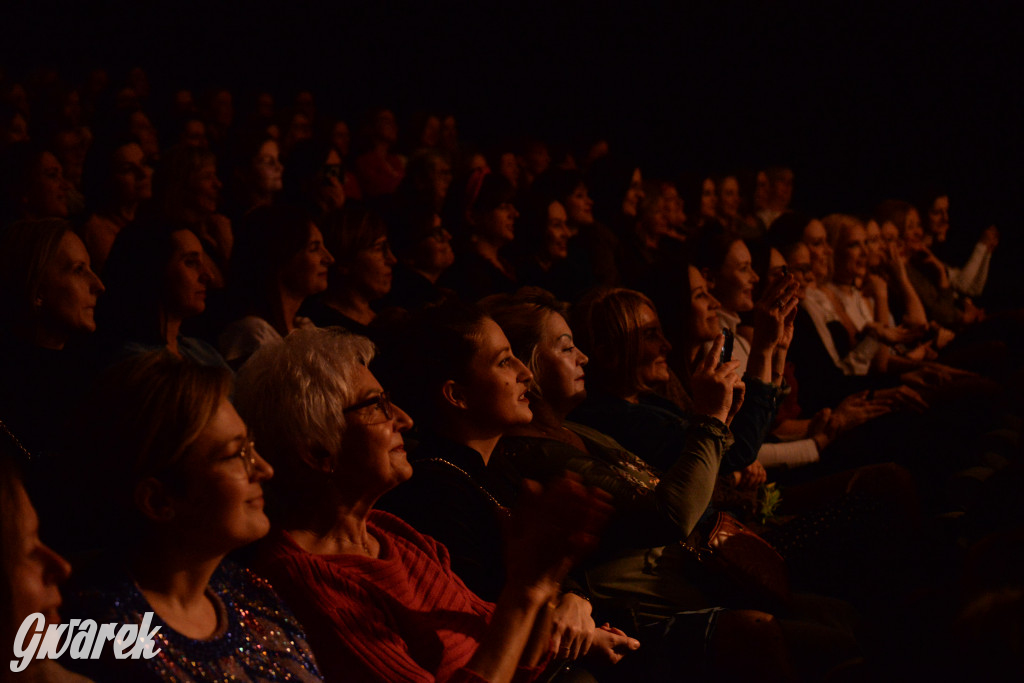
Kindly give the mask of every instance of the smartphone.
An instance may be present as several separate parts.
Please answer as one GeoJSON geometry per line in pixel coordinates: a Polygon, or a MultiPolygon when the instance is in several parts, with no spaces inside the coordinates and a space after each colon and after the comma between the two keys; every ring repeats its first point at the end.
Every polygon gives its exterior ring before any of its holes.
{"type": "Polygon", "coordinates": [[[722,327],[722,333],[725,338],[720,357],[720,363],[726,363],[731,361],[732,357],[734,342],[734,333],[728,328],[722,327]]]}

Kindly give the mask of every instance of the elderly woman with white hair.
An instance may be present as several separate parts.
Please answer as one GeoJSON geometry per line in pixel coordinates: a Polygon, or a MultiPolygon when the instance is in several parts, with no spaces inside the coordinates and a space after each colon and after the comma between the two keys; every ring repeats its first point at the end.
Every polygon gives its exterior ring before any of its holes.
{"type": "Polygon", "coordinates": [[[550,631],[544,612],[573,560],[591,541],[595,525],[606,516],[606,506],[574,481],[563,479],[542,492],[531,489],[531,502],[511,524],[506,586],[495,605],[479,598],[451,571],[447,549],[390,514],[373,509],[379,497],[412,475],[402,435],[413,425],[407,414],[392,403],[368,367],[375,350],[367,339],[333,329],[302,329],[258,351],[240,371],[236,397],[240,412],[257,427],[261,450],[279,473],[270,509],[276,527],[258,550],[256,563],[307,626],[310,640],[327,679],[354,681],[508,681],[517,671],[528,676],[537,673],[550,631]]]}

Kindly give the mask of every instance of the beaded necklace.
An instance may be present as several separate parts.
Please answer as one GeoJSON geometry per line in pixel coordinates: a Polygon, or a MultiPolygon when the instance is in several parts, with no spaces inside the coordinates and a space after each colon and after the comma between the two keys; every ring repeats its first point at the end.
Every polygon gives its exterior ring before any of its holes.
{"type": "Polygon", "coordinates": [[[421,462],[435,462],[444,464],[460,473],[467,479],[493,503],[499,513],[505,516],[510,516],[510,512],[509,508],[503,505],[485,488],[474,479],[468,472],[456,465],[440,457],[435,457],[422,460],[421,462]]]}

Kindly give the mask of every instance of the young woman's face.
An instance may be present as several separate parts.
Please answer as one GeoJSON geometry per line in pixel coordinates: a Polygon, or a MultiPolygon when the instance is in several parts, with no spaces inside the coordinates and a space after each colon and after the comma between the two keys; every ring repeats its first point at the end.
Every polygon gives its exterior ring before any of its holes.
{"type": "Polygon", "coordinates": [[[246,426],[227,398],[223,397],[214,416],[186,451],[181,465],[184,484],[180,493],[171,493],[174,510],[173,524],[188,535],[197,545],[216,553],[225,553],[264,537],[271,527],[264,510],[262,482],[272,478],[273,469],[255,450],[246,426]]]}
{"type": "Polygon", "coordinates": [[[718,188],[719,194],[718,203],[718,207],[722,215],[728,217],[733,217],[737,216],[739,211],[740,197],[738,181],[735,177],[729,176],[722,180],[718,188]]]}
{"type": "Polygon", "coordinates": [[[209,161],[197,170],[190,179],[190,188],[192,192],[192,199],[196,208],[205,213],[216,213],[219,196],[222,185],[217,175],[215,162],[209,161]]]}
{"type": "Polygon", "coordinates": [[[355,398],[353,405],[368,404],[363,407],[346,412],[346,428],[341,452],[343,461],[337,464],[336,471],[342,471],[345,479],[361,489],[360,496],[367,490],[383,493],[406,481],[412,474],[412,468],[408,461],[402,434],[413,425],[411,418],[397,406],[390,404],[390,418],[380,402],[373,402],[374,398],[380,397],[383,391],[379,383],[368,368],[359,364],[354,370],[353,379],[355,398]]]}
{"type": "Polygon", "coordinates": [[[63,176],[63,169],[57,158],[51,152],[44,152],[36,165],[31,171],[28,180],[26,195],[23,199],[23,204],[26,215],[31,218],[61,217],[66,219],[68,212],[67,198],[71,185],[63,176]]]}
{"type": "Polygon", "coordinates": [[[753,287],[760,279],[752,268],[750,252],[742,240],[735,240],[730,247],[721,266],[711,279],[712,290],[720,302],[723,309],[733,313],[745,312],[753,309],[753,287]]]}
{"type": "Polygon", "coordinates": [[[134,205],[148,199],[152,196],[152,180],[153,170],[148,164],[141,146],[135,143],[130,143],[119,148],[115,151],[112,160],[115,201],[122,206],[134,205]]]}
{"type": "Polygon", "coordinates": [[[545,318],[536,350],[536,361],[537,371],[535,379],[545,400],[565,414],[581,403],[586,396],[584,380],[584,367],[588,361],[587,356],[574,345],[572,332],[562,315],[552,312],[545,318]]]}
{"type": "Polygon", "coordinates": [[[572,193],[566,199],[564,205],[567,215],[568,220],[571,225],[591,225],[594,221],[594,217],[592,211],[594,202],[590,197],[587,188],[584,184],[580,183],[572,193]]]}
{"type": "Polygon", "coordinates": [[[567,213],[560,202],[552,202],[548,207],[545,237],[544,252],[547,258],[554,261],[563,260],[568,257],[568,246],[572,233],[567,224],[567,213]]]}
{"type": "Polygon", "coordinates": [[[305,247],[291,257],[282,270],[280,277],[282,286],[292,294],[303,298],[323,291],[327,288],[329,267],[334,263],[334,259],[324,245],[322,234],[316,225],[311,223],[309,234],[305,247]]]}
{"type": "Polygon", "coordinates": [[[393,267],[397,261],[392,252],[386,235],[382,235],[375,240],[372,246],[357,251],[350,264],[346,266],[347,279],[371,301],[385,296],[391,289],[393,274],[393,267]]]}
{"type": "Polygon", "coordinates": [[[261,146],[252,163],[252,168],[256,182],[256,187],[259,192],[268,194],[280,191],[282,187],[282,177],[283,167],[279,159],[279,150],[277,142],[268,139],[261,146]]]}
{"type": "Polygon", "coordinates": [[[689,265],[688,272],[690,295],[690,306],[691,324],[696,338],[695,342],[707,342],[715,339],[721,331],[721,325],[717,313],[720,308],[719,302],[709,291],[705,279],[697,268],[689,265]]]}
{"type": "Polygon", "coordinates": [[[642,186],[642,178],[639,167],[632,174],[629,186],[622,204],[622,213],[628,216],[636,216],[639,203],[645,196],[642,186]]]}
{"type": "Polygon", "coordinates": [[[513,354],[507,338],[497,323],[488,318],[483,321],[478,332],[478,346],[469,366],[466,379],[459,387],[467,408],[466,418],[479,427],[498,434],[512,426],[528,424],[533,416],[527,396],[528,383],[533,379],[532,373],[513,354]]]}
{"type": "Polygon", "coordinates": [[[652,387],[670,380],[667,357],[672,347],[664,335],[656,312],[648,305],[642,304],[638,312],[638,321],[640,329],[641,345],[641,351],[639,359],[638,378],[645,386],[652,387]]]}
{"type": "Polygon", "coordinates": [[[706,178],[702,183],[700,212],[702,216],[712,218],[716,216],[717,198],[715,183],[712,179],[706,178]]]}
{"type": "Polygon", "coordinates": [[[807,246],[810,252],[812,266],[815,279],[818,284],[827,283],[831,266],[833,253],[827,238],[827,233],[822,223],[815,219],[805,227],[802,240],[807,246]]]}
{"type": "Polygon", "coordinates": [[[80,238],[69,230],[61,239],[57,252],[48,264],[42,277],[35,304],[40,313],[40,325],[60,338],[75,332],[93,332],[96,328],[94,314],[98,296],[104,289],[100,279],[92,272],[88,253],[80,238]]]}
{"type": "Polygon", "coordinates": [[[835,280],[841,284],[851,284],[855,279],[864,277],[867,271],[868,255],[865,244],[866,240],[866,231],[861,225],[855,225],[841,232],[835,256],[835,280]]]}
{"type": "Polygon", "coordinates": [[[188,230],[178,230],[171,235],[172,251],[165,273],[167,293],[166,307],[169,312],[183,319],[197,315],[205,311],[207,289],[210,279],[210,271],[206,263],[201,244],[195,234],[188,230]]]}
{"type": "Polygon", "coordinates": [[[10,578],[11,606],[14,627],[18,628],[27,616],[41,612],[48,624],[59,624],[61,620],[58,611],[62,601],[58,586],[70,576],[71,568],[66,560],[43,543],[38,534],[39,527],[37,514],[20,479],[14,478],[10,501],[4,501],[6,519],[0,521],[4,532],[3,549],[4,573],[10,578]]]}

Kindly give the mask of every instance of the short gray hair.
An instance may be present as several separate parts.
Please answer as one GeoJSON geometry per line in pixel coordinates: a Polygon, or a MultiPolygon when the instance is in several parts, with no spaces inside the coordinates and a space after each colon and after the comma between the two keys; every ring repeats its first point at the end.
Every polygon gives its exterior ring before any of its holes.
{"type": "Polygon", "coordinates": [[[368,365],[376,350],[371,340],[337,328],[296,329],[282,340],[263,346],[243,365],[236,378],[235,406],[256,437],[259,451],[278,471],[279,478],[285,480],[301,466],[300,452],[335,454],[340,452],[346,423],[344,411],[356,398],[351,376],[356,365],[368,365]]]}

